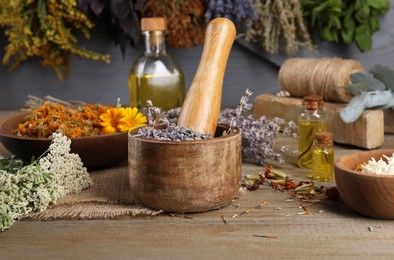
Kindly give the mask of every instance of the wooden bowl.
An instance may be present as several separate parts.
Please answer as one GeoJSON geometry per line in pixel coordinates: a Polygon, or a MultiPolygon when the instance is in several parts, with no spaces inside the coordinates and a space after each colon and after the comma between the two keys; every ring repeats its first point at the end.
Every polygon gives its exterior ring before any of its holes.
{"type": "MultiPolygon", "coordinates": [[[[239,129],[233,129],[235,131],[227,136],[223,136],[208,140],[185,141],[181,142],[165,141],[150,139],[129,135],[129,152],[128,161],[129,165],[130,187],[135,200],[148,207],[169,212],[202,212],[223,207],[232,201],[239,191],[241,178],[242,158],[242,135],[239,129]]],[[[220,136],[226,128],[219,125],[215,135],[220,136]]]]}
{"type": "MultiPolygon", "coordinates": [[[[127,133],[118,133],[114,134],[86,137],[70,138],[71,142],[71,152],[76,153],[79,155],[85,167],[89,168],[93,168],[106,165],[117,162],[122,160],[126,160],[127,156],[127,133]]],[[[21,112],[4,119],[0,124],[0,141],[7,150],[18,157],[26,161],[30,161],[33,155],[36,158],[48,149],[51,142],[51,138],[44,138],[24,137],[16,136],[13,132],[23,120],[30,112],[21,112]]]]}
{"type": "Polygon", "coordinates": [[[357,212],[363,215],[376,218],[394,219],[394,176],[387,176],[367,174],[354,171],[357,166],[364,162],[368,162],[372,158],[378,160],[384,155],[391,156],[394,151],[392,150],[373,150],[371,151],[356,152],[341,157],[335,161],[335,179],[340,195],[345,203],[351,208],[357,212]]]}

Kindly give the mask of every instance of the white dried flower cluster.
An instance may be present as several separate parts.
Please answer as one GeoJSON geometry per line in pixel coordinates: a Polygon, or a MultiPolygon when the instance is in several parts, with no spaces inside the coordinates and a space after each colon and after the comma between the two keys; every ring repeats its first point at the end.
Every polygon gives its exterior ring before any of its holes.
{"type": "Polygon", "coordinates": [[[23,218],[27,214],[31,212],[45,210],[51,203],[55,203],[58,199],[69,193],[77,193],[93,184],[78,155],[70,153],[70,147],[71,141],[60,133],[53,135],[53,140],[47,153],[40,159],[28,165],[24,166],[22,161],[13,157],[6,159],[0,157],[0,230],[2,231],[11,227],[15,220],[23,218]]]}
{"type": "Polygon", "coordinates": [[[382,175],[394,175],[394,152],[391,157],[385,155],[377,161],[373,158],[370,159],[367,164],[361,166],[361,172],[364,173],[382,175]]]}
{"type": "Polygon", "coordinates": [[[39,158],[38,165],[46,172],[50,172],[54,173],[54,180],[55,184],[58,188],[58,197],[62,197],[71,193],[78,193],[87,188],[93,185],[92,181],[78,154],[70,153],[71,140],[59,133],[53,133],[53,140],[50,146],[48,154],[40,159],[39,158]]]}

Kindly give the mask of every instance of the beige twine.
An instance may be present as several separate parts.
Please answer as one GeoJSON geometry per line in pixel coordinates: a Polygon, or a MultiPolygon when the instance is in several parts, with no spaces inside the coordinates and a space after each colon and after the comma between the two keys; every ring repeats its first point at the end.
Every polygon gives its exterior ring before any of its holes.
{"type": "Polygon", "coordinates": [[[361,63],[355,60],[351,60],[336,58],[290,58],[282,66],[279,72],[278,81],[282,89],[288,91],[292,97],[303,97],[307,95],[321,95],[325,101],[342,102],[349,102],[353,96],[352,94],[341,87],[351,84],[350,77],[351,73],[359,72],[363,73],[364,69],[361,63]]]}
{"type": "Polygon", "coordinates": [[[28,215],[26,219],[41,220],[70,219],[105,219],[128,215],[132,216],[141,215],[156,215],[161,213],[161,211],[150,209],[134,201],[129,186],[128,170],[127,166],[121,165],[117,167],[98,170],[89,173],[94,183],[94,186],[77,194],[71,194],[61,199],[54,205],[42,212],[33,213],[28,215]]]}

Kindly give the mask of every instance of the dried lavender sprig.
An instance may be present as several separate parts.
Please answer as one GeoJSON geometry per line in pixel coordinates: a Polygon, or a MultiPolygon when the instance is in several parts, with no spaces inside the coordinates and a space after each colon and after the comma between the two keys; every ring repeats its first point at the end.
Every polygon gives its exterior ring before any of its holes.
{"type": "Polygon", "coordinates": [[[147,116],[148,120],[148,124],[150,125],[154,125],[156,124],[156,120],[161,117],[161,109],[158,107],[153,106],[153,104],[151,100],[147,100],[148,112],[147,116]]]}
{"type": "Polygon", "coordinates": [[[154,107],[152,101],[148,100],[147,102],[148,106],[148,118],[149,126],[143,127],[138,130],[137,136],[141,136],[147,138],[169,141],[181,141],[202,140],[211,139],[211,134],[201,133],[193,129],[175,125],[179,116],[180,108],[172,109],[166,112],[161,112],[161,109],[157,107],[154,107]],[[156,121],[162,124],[164,127],[159,129],[155,129],[156,121]]]}
{"type": "MultiPolygon", "coordinates": [[[[281,164],[285,163],[283,155],[289,150],[284,146],[281,147],[279,152],[275,152],[276,144],[275,139],[280,132],[294,137],[297,127],[294,122],[289,122],[286,124],[285,120],[280,118],[275,118],[271,120],[267,120],[264,116],[258,119],[254,119],[253,115],[245,116],[238,112],[243,109],[236,108],[238,109],[226,109],[220,114],[219,123],[226,124],[232,124],[231,126],[239,128],[242,132],[243,136],[243,159],[252,159],[258,164],[267,165],[269,159],[277,161],[281,164]]],[[[241,98],[241,107],[251,108],[252,104],[248,104],[249,97],[252,93],[249,93],[241,98]]]]}

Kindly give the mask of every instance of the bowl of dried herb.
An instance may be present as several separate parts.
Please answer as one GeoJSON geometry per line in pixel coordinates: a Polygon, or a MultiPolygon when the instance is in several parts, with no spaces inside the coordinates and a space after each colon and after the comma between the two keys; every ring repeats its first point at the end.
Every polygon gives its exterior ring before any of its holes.
{"type": "MultiPolygon", "coordinates": [[[[86,167],[90,168],[108,165],[127,159],[127,129],[132,126],[124,124],[126,131],[118,131],[110,124],[111,120],[121,120],[121,113],[127,110],[118,110],[114,107],[101,105],[83,105],[68,107],[57,104],[44,104],[43,106],[32,111],[25,111],[10,116],[0,122],[0,141],[7,150],[18,157],[28,162],[34,157],[36,158],[42,154],[48,149],[52,139],[52,133],[57,132],[61,132],[71,140],[71,152],[78,154],[86,167]]],[[[133,121],[134,123],[141,119],[146,122],[146,118],[137,111],[131,110],[130,116],[134,116],[133,121]],[[138,115],[138,120],[134,120],[136,115],[138,115]]]]}
{"type": "Polygon", "coordinates": [[[339,193],[344,202],[351,208],[361,214],[370,217],[386,219],[394,219],[394,150],[371,150],[351,153],[338,158],[335,162],[335,179],[339,193]]]}

